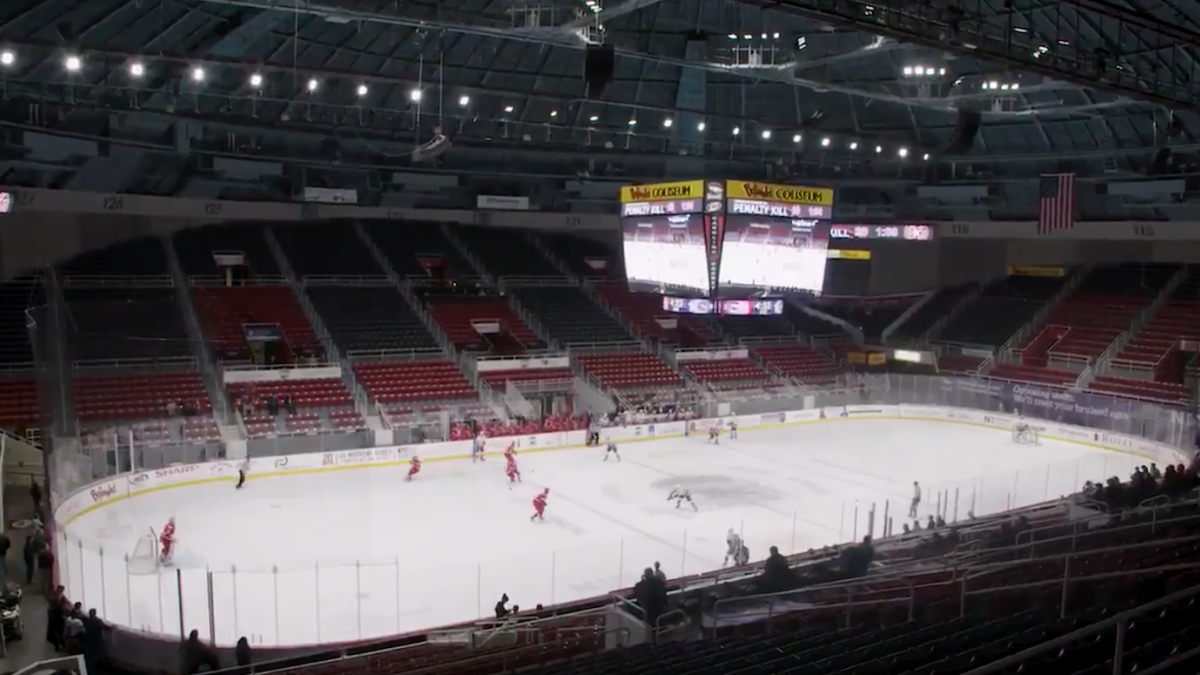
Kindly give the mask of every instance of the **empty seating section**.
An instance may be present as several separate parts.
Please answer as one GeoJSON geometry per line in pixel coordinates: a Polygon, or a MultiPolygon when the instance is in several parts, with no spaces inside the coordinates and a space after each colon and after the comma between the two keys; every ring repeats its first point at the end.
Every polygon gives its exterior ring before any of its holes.
{"type": "Polygon", "coordinates": [[[308,286],[305,291],[335,343],[344,353],[354,351],[437,349],[437,344],[419,318],[395,289],[384,287],[308,286]]]}
{"type": "Polygon", "coordinates": [[[563,344],[598,342],[617,342],[633,340],[632,336],[610,315],[590,299],[579,288],[564,286],[542,287],[509,287],[509,292],[515,295],[526,309],[534,314],[551,338],[563,344]]]}
{"type": "Polygon", "coordinates": [[[462,278],[479,276],[466,259],[445,236],[438,225],[406,221],[400,222],[365,222],[365,227],[370,237],[379,247],[396,273],[401,277],[413,277],[422,279],[439,278],[462,278]]]}
{"type": "Polygon", "coordinates": [[[740,359],[726,359],[695,361],[680,361],[679,365],[685,372],[698,382],[708,385],[713,388],[722,390],[735,389],[762,388],[770,385],[770,377],[757,363],[747,357],[740,359]]]}
{"type": "Polygon", "coordinates": [[[1033,318],[1034,314],[1062,288],[1065,278],[1045,277],[1010,277],[987,284],[981,291],[978,297],[969,303],[944,326],[934,337],[941,341],[998,347],[1005,343],[1033,318]]]}
{"type": "MultiPolygon", "coordinates": [[[[80,421],[85,424],[106,423],[122,423],[171,417],[189,412],[194,415],[206,415],[211,413],[212,406],[199,373],[194,371],[142,373],[117,372],[106,374],[77,375],[72,382],[75,410],[80,421]]],[[[154,436],[152,427],[147,432],[154,436]]]]}
{"type": "Polygon", "coordinates": [[[883,331],[897,319],[915,302],[922,296],[901,296],[875,300],[868,300],[821,305],[817,308],[831,315],[843,319],[851,325],[861,330],[865,341],[876,344],[880,343],[883,331]]]}
{"type": "Polygon", "coordinates": [[[38,422],[38,393],[36,381],[32,379],[1,379],[0,384],[0,427],[11,428],[21,426],[35,426],[38,422]]]}
{"type": "Polygon", "coordinates": [[[989,372],[989,376],[1000,379],[1026,381],[1065,387],[1074,385],[1081,373],[1062,369],[1036,365],[1028,365],[1020,363],[997,363],[989,372]]]}
{"type": "Polygon", "coordinates": [[[428,361],[356,361],[353,367],[356,377],[373,401],[381,404],[464,401],[477,401],[477,393],[455,364],[449,361],[432,360],[428,361]]]}
{"type": "Polygon", "coordinates": [[[1122,377],[1109,375],[1096,377],[1088,386],[1090,390],[1122,396],[1160,401],[1172,403],[1185,402],[1189,400],[1189,390],[1184,384],[1172,382],[1163,382],[1146,379],[1122,377]]]}
{"type": "Polygon", "coordinates": [[[713,329],[702,319],[663,311],[661,296],[655,294],[635,293],[630,292],[623,282],[597,285],[598,295],[627,321],[639,334],[684,347],[698,347],[706,345],[710,341],[719,341],[713,329]],[[675,328],[665,327],[655,319],[675,320],[675,328]]]}
{"type": "Polygon", "coordinates": [[[572,273],[587,278],[616,278],[620,275],[619,260],[616,253],[619,242],[606,243],[589,237],[560,233],[548,232],[538,234],[546,245],[567,267],[572,273]],[[603,261],[603,266],[596,265],[597,261],[603,261]]]}
{"type": "Polygon", "coordinates": [[[799,333],[809,336],[828,335],[845,335],[845,329],[840,325],[819,317],[810,314],[794,306],[789,302],[785,302],[783,315],[795,329],[799,333]]]}
{"type": "Polygon", "coordinates": [[[242,224],[210,226],[183,230],[174,236],[174,249],[184,271],[188,276],[210,276],[220,274],[221,269],[212,255],[217,252],[241,254],[248,276],[278,276],[281,272],[265,238],[263,226],[242,224]]]}
{"type": "Polygon", "coordinates": [[[156,359],[190,357],[193,352],[174,288],[68,288],[63,292],[67,305],[71,351],[73,360],[122,360],[152,358],[156,359]]]}
{"type": "Polygon", "coordinates": [[[1049,361],[1085,364],[1097,357],[1128,329],[1134,318],[1145,309],[1177,270],[1176,266],[1141,264],[1100,267],[1089,273],[1077,290],[1052,310],[1046,319],[1044,328],[1030,337],[1023,346],[1022,360],[1027,365],[1044,365],[1049,361]]]}
{"type": "Polygon", "coordinates": [[[565,387],[570,387],[574,376],[569,366],[561,368],[523,368],[504,370],[488,370],[479,372],[479,379],[487,384],[493,389],[503,390],[508,382],[516,384],[528,384],[539,383],[546,386],[565,387]]]}
{"type": "Polygon", "coordinates": [[[921,338],[930,330],[933,325],[944,317],[961,301],[963,297],[973,289],[973,285],[959,285],[936,291],[933,296],[906,318],[889,336],[889,340],[916,340],[921,338]]]}
{"type": "Polygon", "coordinates": [[[297,277],[318,276],[379,276],[384,273],[356,233],[353,222],[333,222],[320,224],[278,225],[271,229],[297,277]]]}
{"type": "Polygon", "coordinates": [[[981,356],[977,356],[956,352],[948,352],[941,355],[938,360],[938,369],[943,372],[959,373],[964,374],[976,371],[983,365],[987,357],[981,356]]]}
{"type": "Polygon", "coordinates": [[[562,273],[527,239],[524,232],[486,227],[463,226],[456,229],[458,235],[466,246],[470,250],[479,258],[490,273],[497,277],[515,276],[526,277],[561,277],[562,273]]]}
{"type": "Polygon", "coordinates": [[[752,352],[770,368],[777,370],[784,375],[813,383],[832,381],[839,370],[838,365],[827,355],[808,346],[793,344],[779,345],[762,345],[754,348],[752,352]]]}
{"type": "MultiPolygon", "coordinates": [[[[26,310],[46,305],[44,287],[41,276],[22,276],[0,284],[0,367],[23,367],[22,364],[32,366],[34,355],[31,346],[26,310]]],[[[42,325],[41,330],[49,328],[42,325]]]]}
{"type": "Polygon", "coordinates": [[[729,316],[724,316],[715,320],[721,331],[728,338],[736,339],[758,337],[792,337],[795,333],[795,329],[788,320],[782,316],[755,316],[751,317],[729,316]]]}
{"type": "Polygon", "coordinates": [[[635,353],[593,354],[580,354],[576,356],[578,363],[603,386],[620,390],[631,389],[640,389],[683,388],[682,379],[655,355],[639,352],[635,353]]]}
{"type": "Polygon", "coordinates": [[[238,287],[193,287],[193,303],[198,319],[207,339],[222,359],[245,360],[249,358],[249,347],[243,329],[244,324],[278,324],[289,349],[293,355],[311,355],[318,358],[323,354],[323,348],[289,286],[264,286],[238,287]]]}
{"type": "Polygon", "coordinates": [[[62,277],[81,276],[108,276],[112,277],[145,276],[164,276],[170,274],[167,264],[162,241],[155,237],[141,237],[79,254],[60,266],[62,277]]]}
{"type": "Polygon", "coordinates": [[[248,438],[258,439],[284,435],[304,435],[317,433],[330,429],[337,431],[352,431],[366,428],[365,421],[353,408],[354,402],[348,389],[340,378],[320,378],[228,383],[226,389],[235,408],[240,412],[248,438]]]}
{"type": "Polygon", "coordinates": [[[492,342],[509,338],[515,339],[519,344],[509,345],[515,353],[542,345],[537,336],[512,309],[504,299],[486,297],[475,299],[430,300],[428,307],[430,314],[445,332],[450,342],[462,348],[484,350],[492,342]],[[477,325],[498,325],[500,333],[489,333],[487,338],[476,329],[477,325]]]}
{"type": "Polygon", "coordinates": [[[281,381],[263,381],[226,383],[226,388],[232,398],[245,410],[261,411],[269,407],[271,397],[278,402],[289,399],[296,409],[332,409],[352,406],[353,402],[344,382],[339,378],[321,378],[319,379],[300,379],[281,381]]]}

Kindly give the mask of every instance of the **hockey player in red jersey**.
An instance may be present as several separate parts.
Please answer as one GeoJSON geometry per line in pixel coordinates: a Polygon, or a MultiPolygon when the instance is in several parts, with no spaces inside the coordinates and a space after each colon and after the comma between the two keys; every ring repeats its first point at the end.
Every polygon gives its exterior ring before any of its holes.
{"type": "Polygon", "coordinates": [[[170,564],[173,555],[173,551],[175,543],[175,533],[176,527],[174,517],[171,517],[168,522],[163,528],[159,538],[161,551],[160,554],[160,563],[164,565],[170,564]]]}
{"type": "Polygon", "coordinates": [[[521,481],[521,474],[517,465],[516,461],[515,444],[510,444],[505,450],[504,455],[506,462],[506,467],[505,472],[511,484],[521,481]]]}
{"type": "Polygon", "coordinates": [[[542,493],[539,493],[533,500],[533,504],[535,512],[530,519],[531,521],[538,520],[544,520],[544,511],[546,507],[548,495],[550,491],[549,488],[545,488],[542,493]]]}
{"type": "Polygon", "coordinates": [[[406,481],[410,481],[421,471],[421,461],[415,454],[410,463],[410,467],[406,477],[406,481]]]}

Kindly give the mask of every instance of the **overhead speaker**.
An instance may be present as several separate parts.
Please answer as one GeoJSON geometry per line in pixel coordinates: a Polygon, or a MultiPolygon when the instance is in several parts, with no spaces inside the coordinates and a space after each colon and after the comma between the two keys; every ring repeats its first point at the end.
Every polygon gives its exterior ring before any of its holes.
{"type": "Polygon", "coordinates": [[[980,113],[967,110],[959,110],[955,127],[949,143],[948,152],[955,154],[964,154],[969,151],[979,131],[982,119],[980,113]]]}
{"type": "Polygon", "coordinates": [[[605,45],[593,45],[588,47],[586,53],[584,77],[586,86],[586,96],[593,98],[598,98],[602,96],[605,89],[613,77],[615,61],[615,55],[612,47],[605,45]]]}

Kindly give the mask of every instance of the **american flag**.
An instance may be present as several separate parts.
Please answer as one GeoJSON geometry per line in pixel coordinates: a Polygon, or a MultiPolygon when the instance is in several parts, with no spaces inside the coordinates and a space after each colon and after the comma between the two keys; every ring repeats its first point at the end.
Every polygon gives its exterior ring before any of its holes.
{"type": "Polygon", "coordinates": [[[1041,176],[1039,190],[1038,234],[1045,235],[1053,232],[1073,229],[1075,222],[1075,173],[1045,174],[1041,176]]]}

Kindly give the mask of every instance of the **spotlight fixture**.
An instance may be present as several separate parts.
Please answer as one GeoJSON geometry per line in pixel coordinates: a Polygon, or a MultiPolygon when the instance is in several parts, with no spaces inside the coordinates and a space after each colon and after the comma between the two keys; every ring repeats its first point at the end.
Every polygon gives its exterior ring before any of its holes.
{"type": "Polygon", "coordinates": [[[821,146],[824,147],[829,147],[829,146],[831,142],[830,138],[826,137],[824,137],[821,141],[821,146]]]}
{"type": "Polygon", "coordinates": [[[0,53],[0,65],[7,66],[5,67],[14,65],[15,61],[15,55],[11,50],[6,50],[0,53]]]}
{"type": "Polygon", "coordinates": [[[77,72],[81,69],[82,63],[80,57],[74,55],[65,56],[64,65],[68,72],[77,72]]]}
{"type": "Polygon", "coordinates": [[[627,126],[631,127],[631,128],[636,126],[637,124],[637,120],[632,118],[627,121],[627,126]]]}
{"type": "Polygon", "coordinates": [[[768,140],[772,137],[772,132],[769,130],[763,130],[761,133],[761,138],[764,140],[768,140]]]}
{"type": "Polygon", "coordinates": [[[599,120],[599,116],[597,115],[591,115],[589,118],[589,122],[593,123],[593,124],[598,122],[599,120]]]}
{"type": "Polygon", "coordinates": [[[308,80],[307,87],[308,92],[315,92],[319,86],[319,82],[315,78],[308,80]]]}
{"type": "Polygon", "coordinates": [[[204,81],[206,73],[202,67],[198,66],[192,69],[191,74],[191,79],[195,82],[199,83],[204,81]]]}
{"type": "Polygon", "coordinates": [[[740,135],[741,131],[740,127],[734,127],[732,131],[732,136],[736,136],[740,135]]]}
{"type": "Polygon", "coordinates": [[[697,124],[697,131],[698,131],[702,132],[706,130],[706,123],[702,121],[697,124]]]}
{"type": "Polygon", "coordinates": [[[858,142],[851,142],[849,145],[849,149],[852,150],[857,150],[858,146],[858,142]]]}
{"type": "Polygon", "coordinates": [[[673,122],[672,118],[668,117],[663,119],[663,127],[669,129],[673,126],[673,122]]]}
{"type": "Polygon", "coordinates": [[[414,89],[410,91],[409,98],[411,102],[418,103],[422,100],[423,92],[419,89],[414,89]]]}
{"type": "Polygon", "coordinates": [[[369,92],[368,86],[364,84],[360,84],[356,89],[356,93],[358,97],[362,97],[366,96],[369,92]]]}
{"type": "Polygon", "coordinates": [[[927,153],[925,153],[922,158],[924,161],[928,161],[930,157],[931,156],[927,153]]]}
{"type": "Polygon", "coordinates": [[[877,154],[882,153],[883,149],[882,146],[878,146],[878,144],[875,149],[875,150],[877,154]]]}
{"type": "Polygon", "coordinates": [[[558,115],[558,111],[554,110],[552,110],[549,115],[552,118],[556,118],[558,115]]]}
{"type": "Polygon", "coordinates": [[[902,147],[898,150],[898,154],[901,158],[905,158],[908,156],[909,152],[907,148],[902,147]]]}
{"type": "Polygon", "coordinates": [[[249,83],[251,87],[257,88],[262,86],[263,82],[263,76],[258,73],[253,73],[249,79],[249,83]]]}
{"type": "Polygon", "coordinates": [[[462,95],[458,100],[458,105],[461,107],[465,107],[469,105],[470,101],[470,97],[466,95],[462,95]]]}
{"type": "Polygon", "coordinates": [[[128,70],[131,77],[140,78],[145,75],[145,68],[143,64],[139,62],[134,62],[129,65],[128,70]]]}
{"type": "Polygon", "coordinates": [[[793,143],[800,143],[802,139],[802,135],[800,134],[794,134],[792,138],[793,143]]]}

